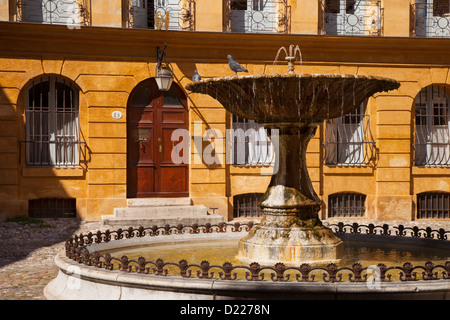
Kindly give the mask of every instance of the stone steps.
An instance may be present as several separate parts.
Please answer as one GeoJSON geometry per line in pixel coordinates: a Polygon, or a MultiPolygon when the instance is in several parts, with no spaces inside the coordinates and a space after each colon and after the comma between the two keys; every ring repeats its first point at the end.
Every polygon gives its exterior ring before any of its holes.
{"type": "Polygon", "coordinates": [[[209,214],[206,207],[202,205],[192,205],[191,198],[142,198],[138,199],[127,199],[127,207],[123,208],[114,208],[114,215],[102,216],[102,222],[106,225],[129,227],[127,226],[137,226],[150,227],[154,225],[161,226],[169,225],[174,226],[181,224],[186,226],[196,224],[203,225],[207,223],[216,224],[223,221],[223,217],[217,214],[209,214]]]}

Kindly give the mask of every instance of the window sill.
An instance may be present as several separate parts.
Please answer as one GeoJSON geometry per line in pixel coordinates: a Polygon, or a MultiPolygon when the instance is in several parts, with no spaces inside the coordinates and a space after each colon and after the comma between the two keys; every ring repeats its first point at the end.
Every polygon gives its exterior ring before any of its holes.
{"type": "Polygon", "coordinates": [[[375,173],[374,172],[374,168],[370,166],[333,166],[329,166],[325,165],[323,168],[323,173],[327,175],[335,175],[344,174],[342,175],[353,174],[367,175],[375,173]]]}
{"type": "Polygon", "coordinates": [[[412,169],[412,173],[413,175],[424,176],[450,176],[450,168],[448,167],[417,167],[413,166],[412,169]]]}
{"type": "Polygon", "coordinates": [[[22,168],[22,176],[25,177],[80,177],[84,176],[84,170],[81,168],[22,168]]]}

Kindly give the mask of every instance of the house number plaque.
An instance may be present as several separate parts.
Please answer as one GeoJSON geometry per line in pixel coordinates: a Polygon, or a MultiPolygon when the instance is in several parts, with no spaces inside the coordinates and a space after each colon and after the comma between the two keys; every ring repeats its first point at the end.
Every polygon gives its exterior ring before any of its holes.
{"type": "Polygon", "coordinates": [[[117,120],[121,119],[123,116],[122,112],[120,111],[116,111],[112,112],[112,117],[117,120]]]}

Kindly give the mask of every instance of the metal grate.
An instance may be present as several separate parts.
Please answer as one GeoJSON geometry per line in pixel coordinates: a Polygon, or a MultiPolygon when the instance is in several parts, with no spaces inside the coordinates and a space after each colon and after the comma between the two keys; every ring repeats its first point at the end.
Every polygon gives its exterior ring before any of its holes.
{"type": "Polygon", "coordinates": [[[331,120],[327,120],[325,124],[325,140],[323,144],[325,149],[325,154],[324,161],[326,165],[346,165],[350,166],[361,165],[368,165],[376,159],[376,149],[375,142],[370,129],[370,115],[364,115],[365,105],[360,106],[362,107],[356,109],[352,112],[339,118],[331,120]]]}
{"type": "Polygon", "coordinates": [[[128,0],[128,18],[127,25],[131,28],[157,29],[195,31],[195,4],[194,0],[128,0]]]}
{"type": "Polygon", "coordinates": [[[66,81],[53,77],[47,77],[33,82],[31,86],[27,91],[27,104],[25,113],[26,123],[26,141],[20,141],[26,144],[26,162],[28,166],[59,167],[73,167],[79,165],[79,151],[81,143],[79,139],[78,102],[78,91],[66,81]]]}
{"type": "Polygon", "coordinates": [[[236,115],[233,115],[232,129],[233,156],[232,160],[234,165],[246,165],[261,166],[274,164],[275,159],[274,148],[272,143],[269,138],[271,133],[262,126],[256,123],[252,120],[245,119],[236,115]]]}
{"type": "Polygon", "coordinates": [[[416,166],[436,166],[445,167],[450,166],[450,116],[449,112],[450,102],[450,96],[447,92],[445,86],[429,86],[420,91],[415,100],[415,130],[414,153],[414,162],[416,166]]]}
{"type": "Polygon", "coordinates": [[[235,195],[233,198],[233,218],[250,217],[261,217],[262,215],[258,202],[259,198],[264,194],[262,193],[249,193],[245,194],[235,195]]]}
{"type": "Polygon", "coordinates": [[[41,199],[29,200],[28,207],[28,213],[29,217],[36,218],[76,218],[76,199],[54,198],[45,198],[41,199]]]}
{"type": "Polygon", "coordinates": [[[338,35],[374,36],[380,36],[383,32],[383,10],[381,1],[365,0],[355,1],[357,0],[320,0],[320,12],[319,29],[321,34],[338,35]]]}
{"type": "Polygon", "coordinates": [[[417,219],[450,219],[450,193],[438,192],[426,192],[417,195],[417,219]]]}
{"type": "Polygon", "coordinates": [[[227,32],[268,33],[289,33],[290,15],[290,7],[287,0],[226,0],[226,10],[227,32]]]}
{"type": "Polygon", "coordinates": [[[416,0],[414,4],[411,4],[411,24],[412,28],[411,32],[412,36],[423,37],[450,37],[450,4],[448,0],[416,0]]]}
{"type": "Polygon", "coordinates": [[[328,218],[339,217],[364,217],[366,209],[365,208],[366,195],[357,193],[339,193],[333,194],[328,197],[328,218]]]}

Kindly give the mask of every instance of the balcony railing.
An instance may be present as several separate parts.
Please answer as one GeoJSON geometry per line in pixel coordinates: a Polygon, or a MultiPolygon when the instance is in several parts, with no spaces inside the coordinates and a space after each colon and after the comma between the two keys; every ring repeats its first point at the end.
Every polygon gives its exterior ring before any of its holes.
{"type": "Polygon", "coordinates": [[[411,36],[420,37],[450,37],[450,9],[449,2],[444,3],[442,2],[438,2],[434,3],[416,3],[411,5],[411,36]]]}
{"type": "Polygon", "coordinates": [[[384,11],[381,5],[381,1],[377,1],[363,0],[359,1],[353,0],[320,0],[319,34],[354,36],[379,36],[383,34],[383,23],[384,11]]]}
{"type": "Polygon", "coordinates": [[[163,29],[168,30],[176,30],[191,31],[195,30],[195,0],[128,0],[128,8],[126,8],[126,25],[130,28],[135,28],[154,29],[159,30],[163,29]]]}
{"type": "Polygon", "coordinates": [[[325,126],[325,140],[323,144],[325,149],[325,164],[331,166],[361,166],[368,165],[376,159],[376,149],[374,140],[370,128],[370,115],[357,115],[351,114],[340,118],[326,121],[325,126]]]}
{"type": "Polygon", "coordinates": [[[16,0],[16,9],[15,20],[19,22],[30,22],[48,24],[64,24],[72,28],[77,28],[75,27],[90,25],[89,0],[20,0],[16,0]]]}
{"type": "Polygon", "coordinates": [[[225,18],[227,23],[226,28],[226,32],[264,33],[290,33],[290,5],[289,7],[286,0],[227,0],[226,5],[225,18]]]}

